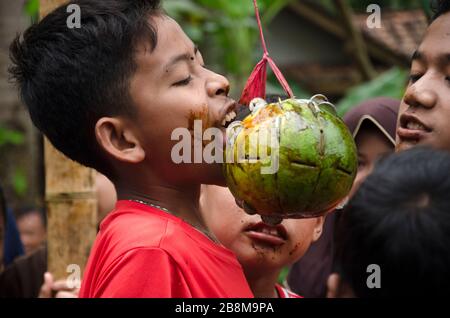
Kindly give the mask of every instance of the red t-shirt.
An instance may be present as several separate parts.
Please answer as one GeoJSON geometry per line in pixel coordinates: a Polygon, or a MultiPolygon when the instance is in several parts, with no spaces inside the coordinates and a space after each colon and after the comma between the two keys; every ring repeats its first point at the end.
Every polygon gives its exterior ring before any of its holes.
{"type": "Polygon", "coordinates": [[[179,218],[165,212],[140,203],[129,201],[118,201],[115,208],[102,223],[87,264],[80,292],[80,297],[120,297],[124,298],[147,297],[209,297],[213,298],[240,297],[253,297],[242,270],[233,252],[215,243],[202,233],[179,218]]]}

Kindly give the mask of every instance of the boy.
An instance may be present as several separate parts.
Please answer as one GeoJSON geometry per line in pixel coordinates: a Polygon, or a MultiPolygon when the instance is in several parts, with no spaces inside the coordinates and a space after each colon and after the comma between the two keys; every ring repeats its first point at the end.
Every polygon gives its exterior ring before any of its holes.
{"type": "Polygon", "coordinates": [[[80,5],[81,28],[69,29],[66,25],[67,14],[65,6],[58,8],[25,32],[22,40],[17,38],[11,47],[11,55],[14,65],[11,70],[34,123],[58,149],[71,158],[104,174],[114,183],[119,201],[102,223],[84,274],[80,297],[253,297],[241,268],[234,255],[225,251],[211,240],[198,211],[200,184],[224,184],[220,164],[175,164],[171,157],[171,150],[176,143],[170,139],[175,128],[192,129],[193,119],[202,119],[203,128],[214,127],[225,129],[220,125],[235,107],[235,102],[228,97],[229,83],[225,78],[205,68],[199,51],[176,23],[159,9],[159,0],[77,0],[69,3],[80,5]]]}
{"type": "Polygon", "coordinates": [[[418,299],[433,297],[444,297],[450,293],[450,196],[450,153],[418,147],[391,156],[380,161],[373,172],[360,187],[342,215],[337,230],[337,250],[336,257],[338,273],[330,275],[328,297],[383,297],[396,298],[401,297],[418,299]]]}
{"type": "Polygon", "coordinates": [[[450,118],[450,76],[450,35],[448,31],[450,27],[450,0],[439,1],[436,13],[419,47],[412,57],[411,72],[409,84],[403,98],[399,113],[397,136],[397,150],[402,150],[410,148],[415,145],[429,145],[434,148],[450,150],[450,131],[448,125],[448,118],[450,118]]]}
{"type": "Polygon", "coordinates": [[[283,267],[290,265],[303,256],[312,242],[316,241],[321,236],[324,217],[304,219],[286,219],[277,226],[270,226],[263,223],[259,215],[249,215],[236,204],[234,198],[227,187],[210,186],[202,186],[200,202],[202,214],[205,222],[221,243],[235,253],[243,268],[249,284],[255,296],[259,298],[296,298],[300,297],[277,284],[278,277],[283,267]]]}

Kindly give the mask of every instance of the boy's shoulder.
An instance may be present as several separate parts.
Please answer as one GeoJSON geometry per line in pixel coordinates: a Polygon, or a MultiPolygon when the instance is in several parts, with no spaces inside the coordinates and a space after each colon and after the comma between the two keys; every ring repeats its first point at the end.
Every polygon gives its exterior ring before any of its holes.
{"type": "Polygon", "coordinates": [[[172,228],[183,228],[181,219],[175,217],[164,211],[132,201],[122,200],[117,202],[116,207],[105,219],[100,225],[99,240],[108,242],[108,245],[113,246],[117,249],[128,250],[143,247],[147,248],[151,247],[160,248],[170,236],[183,236],[184,230],[177,231],[172,228]]]}
{"type": "Polygon", "coordinates": [[[241,296],[250,297],[251,293],[246,283],[242,269],[233,253],[224,247],[213,242],[208,237],[179,218],[158,209],[135,202],[119,201],[115,208],[101,224],[100,230],[90,256],[83,280],[83,285],[80,293],[81,297],[155,297],[168,296],[187,297],[187,295],[198,297],[222,297],[241,296]]]}
{"type": "Polygon", "coordinates": [[[121,200],[117,202],[116,208],[105,218],[100,227],[100,231],[97,238],[97,247],[105,253],[115,257],[136,249],[146,249],[150,248],[163,250],[177,260],[180,260],[195,253],[216,254],[222,258],[230,259],[229,251],[224,251],[224,248],[217,246],[203,234],[179,218],[156,208],[132,201],[121,200]]]}

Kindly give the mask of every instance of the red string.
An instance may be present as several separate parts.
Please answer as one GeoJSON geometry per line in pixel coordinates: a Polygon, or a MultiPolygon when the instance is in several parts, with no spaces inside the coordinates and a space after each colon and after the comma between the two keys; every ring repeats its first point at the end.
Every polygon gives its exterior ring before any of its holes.
{"type": "Polygon", "coordinates": [[[262,47],[265,55],[267,54],[268,56],[268,51],[266,45],[262,28],[262,26],[259,11],[257,3],[257,0],[253,0],[255,12],[257,22],[259,30],[262,47]]]}
{"type": "Polygon", "coordinates": [[[243,104],[248,105],[253,98],[258,97],[265,98],[266,84],[267,78],[266,73],[267,63],[268,63],[287,95],[291,98],[294,96],[292,91],[283,75],[269,55],[264,38],[261,21],[257,4],[257,0],[253,0],[256,18],[259,30],[261,43],[264,52],[263,57],[259,63],[255,67],[248,79],[240,99],[240,103],[243,104]]]}

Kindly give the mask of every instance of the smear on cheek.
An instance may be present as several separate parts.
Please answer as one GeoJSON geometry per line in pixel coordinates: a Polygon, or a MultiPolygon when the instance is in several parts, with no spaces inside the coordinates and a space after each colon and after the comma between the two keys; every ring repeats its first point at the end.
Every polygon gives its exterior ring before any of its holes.
{"type": "Polygon", "coordinates": [[[210,142],[208,141],[203,140],[203,137],[205,130],[211,127],[211,124],[209,118],[209,114],[207,105],[206,104],[191,110],[190,110],[188,118],[188,128],[193,138],[198,138],[202,143],[204,147],[206,145],[210,142]],[[195,125],[195,121],[201,121],[201,133],[200,135],[197,131],[197,136],[194,132],[195,125]]]}
{"type": "Polygon", "coordinates": [[[195,109],[190,110],[188,118],[188,129],[191,131],[195,130],[194,129],[194,123],[197,119],[202,121],[202,127],[203,131],[207,129],[209,126],[209,114],[207,105],[202,105],[199,107],[195,107],[195,109]]]}

